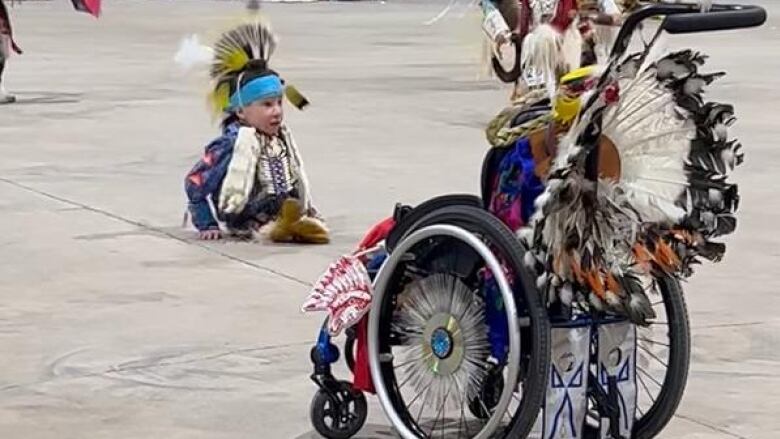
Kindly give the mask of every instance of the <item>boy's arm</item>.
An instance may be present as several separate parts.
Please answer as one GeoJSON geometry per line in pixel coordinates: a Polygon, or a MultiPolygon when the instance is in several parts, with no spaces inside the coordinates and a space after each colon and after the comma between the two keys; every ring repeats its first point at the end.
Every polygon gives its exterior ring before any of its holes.
{"type": "MultiPolygon", "coordinates": [[[[185,190],[189,200],[188,207],[191,214],[193,224],[199,231],[218,230],[219,226],[212,212],[209,200],[210,195],[218,189],[224,178],[231,155],[230,149],[225,144],[225,147],[213,148],[209,149],[203,157],[188,174],[185,180],[185,190]]],[[[225,142],[230,141],[225,138],[225,142]]]]}

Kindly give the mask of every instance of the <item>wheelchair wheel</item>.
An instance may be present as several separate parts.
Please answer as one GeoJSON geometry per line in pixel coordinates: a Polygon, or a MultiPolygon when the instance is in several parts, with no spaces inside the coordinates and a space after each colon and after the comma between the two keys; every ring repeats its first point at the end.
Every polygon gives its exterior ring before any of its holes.
{"type": "MultiPolygon", "coordinates": [[[[637,371],[636,376],[637,398],[637,411],[632,433],[632,439],[649,439],[657,436],[672,418],[682,398],[686,386],[690,356],[690,331],[687,310],[682,290],[677,280],[668,276],[662,276],[655,279],[660,295],[652,304],[657,316],[648,327],[637,327],[637,371]]],[[[589,439],[599,438],[598,426],[598,414],[591,411],[589,418],[591,422],[584,436],[589,439]]]]}
{"type": "Polygon", "coordinates": [[[543,399],[549,363],[549,326],[546,311],[523,262],[524,247],[500,221],[482,208],[461,205],[444,207],[425,216],[404,234],[378,274],[369,322],[369,355],[372,377],[380,403],[395,429],[405,438],[459,437],[472,438],[505,437],[524,438],[533,426],[543,399]],[[495,319],[488,321],[490,304],[499,306],[497,315],[504,327],[506,353],[495,358],[495,319]],[[497,298],[486,293],[484,279],[488,270],[498,286],[497,298]]]}
{"type": "Polygon", "coordinates": [[[648,328],[638,328],[638,343],[639,361],[637,365],[638,397],[638,417],[633,429],[633,437],[637,439],[648,439],[657,436],[672,418],[683,396],[688,376],[690,356],[690,332],[688,315],[682,289],[678,281],[667,276],[656,279],[661,296],[653,305],[658,317],[648,328]]]}
{"type": "Polygon", "coordinates": [[[338,389],[334,394],[330,394],[321,388],[315,395],[311,403],[310,412],[310,419],[316,431],[325,438],[332,439],[347,439],[352,437],[362,428],[367,416],[367,402],[364,395],[360,392],[352,389],[352,385],[345,381],[338,381],[338,389]]]}

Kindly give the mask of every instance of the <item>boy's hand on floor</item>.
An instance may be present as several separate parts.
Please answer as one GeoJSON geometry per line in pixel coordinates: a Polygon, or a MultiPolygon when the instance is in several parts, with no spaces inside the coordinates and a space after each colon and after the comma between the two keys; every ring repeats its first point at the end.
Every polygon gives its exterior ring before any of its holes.
{"type": "Polygon", "coordinates": [[[199,234],[199,239],[204,240],[218,240],[221,238],[221,234],[220,230],[206,230],[204,231],[200,231],[199,234]]]}

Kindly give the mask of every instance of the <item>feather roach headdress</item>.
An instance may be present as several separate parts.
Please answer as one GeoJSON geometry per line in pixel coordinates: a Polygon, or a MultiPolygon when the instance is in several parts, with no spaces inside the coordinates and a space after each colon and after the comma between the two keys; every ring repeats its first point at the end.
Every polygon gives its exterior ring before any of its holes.
{"type": "Polygon", "coordinates": [[[216,112],[230,111],[241,105],[247,104],[270,93],[278,92],[285,94],[290,102],[300,110],[309,103],[293,86],[286,85],[276,72],[270,68],[269,61],[275,50],[277,41],[268,24],[258,19],[253,19],[249,22],[238,26],[222,34],[213,48],[213,58],[210,69],[210,75],[214,85],[210,100],[216,112]]]}

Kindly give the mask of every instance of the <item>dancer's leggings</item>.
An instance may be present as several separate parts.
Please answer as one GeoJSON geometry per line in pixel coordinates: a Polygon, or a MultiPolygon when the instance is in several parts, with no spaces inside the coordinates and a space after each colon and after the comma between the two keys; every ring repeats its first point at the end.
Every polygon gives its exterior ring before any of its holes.
{"type": "Polygon", "coordinates": [[[6,45],[7,41],[6,40],[6,36],[0,33],[0,86],[2,86],[2,82],[3,74],[5,66],[7,59],[8,53],[5,52],[5,50],[12,50],[8,48],[11,45],[6,45]]]}
{"type": "Polygon", "coordinates": [[[501,364],[506,363],[509,346],[509,331],[503,299],[497,281],[489,274],[484,277],[485,307],[485,315],[488,328],[488,339],[491,346],[491,355],[501,364]]]}

